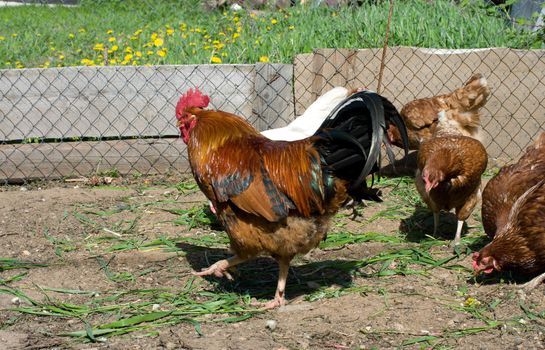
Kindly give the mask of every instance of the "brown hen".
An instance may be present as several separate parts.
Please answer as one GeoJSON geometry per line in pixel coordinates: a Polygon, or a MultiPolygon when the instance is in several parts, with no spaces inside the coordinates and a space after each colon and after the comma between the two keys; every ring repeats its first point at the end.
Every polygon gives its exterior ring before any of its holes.
{"type": "Polygon", "coordinates": [[[497,232],[506,224],[513,203],[525,192],[540,181],[545,178],[545,133],[544,131],[532,145],[528,147],[517,163],[502,168],[497,175],[492,178],[487,184],[484,189],[482,197],[482,216],[483,226],[485,231],[489,237],[493,238],[497,232]]]}
{"type": "Polygon", "coordinates": [[[418,152],[416,177],[415,181],[417,189],[424,201],[433,213],[434,221],[434,235],[437,234],[440,210],[449,211],[454,208],[458,222],[454,242],[456,246],[460,243],[462,227],[465,221],[473,211],[481,196],[481,177],[487,166],[487,154],[483,145],[476,139],[462,135],[453,125],[452,119],[448,119],[452,112],[446,114],[442,112],[434,137],[422,143],[418,152]]]}
{"type": "MultiPolygon", "coordinates": [[[[458,119],[459,125],[459,130],[461,135],[470,136],[478,139],[480,120],[480,108],[484,106],[490,93],[486,78],[480,74],[474,74],[463,86],[450,93],[436,96],[429,98],[416,99],[408,103],[401,109],[400,114],[406,125],[409,138],[409,149],[417,150],[422,142],[429,139],[434,135],[438,120],[438,115],[440,111],[452,111],[458,119]]],[[[398,129],[394,125],[390,125],[388,132],[388,136],[393,145],[402,146],[402,139],[398,129]]]]}

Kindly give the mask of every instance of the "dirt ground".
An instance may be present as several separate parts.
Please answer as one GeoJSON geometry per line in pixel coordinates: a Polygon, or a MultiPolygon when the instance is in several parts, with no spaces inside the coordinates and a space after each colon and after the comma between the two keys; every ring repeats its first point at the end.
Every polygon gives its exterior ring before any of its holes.
{"type": "Polygon", "coordinates": [[[401,349],[540,349],[545,348],[545,302],[543,286],[531,291],[520,290],[510,276],[494,276],[488,279],[473,278],[469,254],[486,243],[477,211],[469,222],[463,248],[457,256],[448,245],[455,229],[455,222],[447,215],[442,215],[444,236],[431,237],[432,220],[429,212],[414,205],[417,200],[411,183],[396,186],[393,181],[384,185],[384,201],[360,209],[361,215],[352,221],[350,209],[343,210],[335,220],[331,235],[321,248],[293,261],[287,287],[288,305],[272,311],[256,312],[251,301],[273,298],[278,269],[275,261],[267,257],[248,262],[239,268],[234,282],[208,278],[195,278],[190,273],[228,255],[225,234],[210,221],[204,197],[190,185],[183,186],[168,180],[139,179],[131,181],[115,180],[111,185],[91,186],[77,182],[55,182],[0,188],[0,261],[0,332],[0,349],[401,349]],[[135,322],[134,315],[156,315],[153,320],[135,322]],[[112,323],[119,320],[134,324],[132,328],[112,323]],[[102,334],[99,329],[114,328],[122,331],[102,334]],[[80,330],[82,337],[65,335],[80,330]],[[344,242],[342,232],[349,234],[344,242]]]}

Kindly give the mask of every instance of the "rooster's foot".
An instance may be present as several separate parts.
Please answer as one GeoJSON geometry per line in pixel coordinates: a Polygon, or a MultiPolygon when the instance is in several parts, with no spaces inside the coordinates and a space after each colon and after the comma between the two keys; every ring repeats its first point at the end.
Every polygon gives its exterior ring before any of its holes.
{"type": "Polygon", "coordinates": [[[256,303],[252,303],[252,306],[254,306],[261,309],[262,310],[270,310],[283,306],[285,306],[287,302],[286,301],[284,297],[279,297],[277,296],[272,300],[268,302],[262,303],[258,302],[256,303]]]}
{"type": "Polygon", "coordinates": [[[228,269],[230,266],[229,261],[226,259],[217,262],[212,265],[206,269],[203,270],[199,272],[193,272],[193,275],[198,276],[206,276],[213,275],[217,277],[225,277],[229,280],[233,280],[233,278],[228,269]]]}

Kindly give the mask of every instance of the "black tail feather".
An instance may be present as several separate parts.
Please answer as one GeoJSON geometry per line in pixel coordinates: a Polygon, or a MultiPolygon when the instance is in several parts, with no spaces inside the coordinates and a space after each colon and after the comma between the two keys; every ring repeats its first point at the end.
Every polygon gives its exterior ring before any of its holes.
{"type": "Polygon", "coordinates": [[[318,130],[315,135],[319,137],[317,142],[318,148],[321,152],[324,162],[336,176],[350,181],[349,192],[358,199],[363,193],[367,193],[366,177],[379,171],[381,162],[381,146],[384,142],[388,158],[392,163],[396,161],[386,134],[386,130],[389,124],[393,123],[400,131],[404,145],[405,154],[408,154],[408,138],[405,125],[394,105],[385,98],[373,92],[363,91],[352,95],[339,104],[329,115],[318,130]]]}

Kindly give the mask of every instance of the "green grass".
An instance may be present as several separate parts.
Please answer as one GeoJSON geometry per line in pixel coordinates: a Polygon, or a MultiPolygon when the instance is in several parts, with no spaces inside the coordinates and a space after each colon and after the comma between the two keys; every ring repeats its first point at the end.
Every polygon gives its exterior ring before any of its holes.
{"type": "MultiPolygon", "coordinates": [[[[65,264],[81,253],[96,266],[93,270],[106,284],[86,291],[76,286],[57,288],[27,283],[26,270],[44,265],[17,259],[0,259],[0,271],[13,270],[11,276],[0,280],[0,292],[19,298],[21,302],[1,311],[11,313],[10,323],[25,322],[26,317],[42,317],[44,323],[63,322],[68,326],[57,328],[57,334],[72,338],[79,342],[101,342],[110,337],[131,333],[136,337],[155,336],[168,326],[188,324],[198,333],[202,333],[201,324],[240,322],[251,318],[259,312],[250,302],[254,299],[269,299],[274,293],[278,271],[277,265],[270,259],[258,259],[241,265],[235,283],[214,278],[204,279],[187,276],[189,270],[227,256],[228,238],[225,232],[220,230],[206,203],[199,201],[195,204],[184,203],[183,194],[197,190],[193,181],[153,189],[162,195],[120,197],[117,201],[80,204],[65,211],[63,220],[71,220],[82,235],[62,236],[57,232],[45,229],[42,235],[60,260],[51,264],[65,264]],[[114,260],[118,252],[147,250],[173,252],[157,263],[127,269],[114,260]],[[141,214],[150,208],[168,218],[160,223],[180,231],[195,229],[190,235],[163,234],[153,238],[140,233],[140,228],[146,221],[141,214]],[[142,288],[140,282],[148,278],[169,281],[164,288],[142,288]],[[43,298],[27,293],[31,289],[42,294],[43,298]],[[180,270],[181,261],[190,264],[180,270]]],[[[502,327],[516,327],[522,331],[545,322],[545,313],[540,305],[520,304],[520,312],[500,317],[495,310],[512,304],[514,298],[509,295],[503,297],[475,295],[470,283],[471,273],[463,263],[474,248],[481,244],[484,235],[480,226],[463,236],[464,247],[453,253],[445,247],[451,239],[424,235],[417,224],[424,217],[415,215],[415,207],[422,204],[410,176],[396,179],[382,178],[374,184],[383,190],[385,202],[362,208],[360,220],[349,222],[345,209],[335,218],[332,230],[320,246],[327,258],[306,262],[302,256],[293,261],[288,284],[288,297],[300,295],[308,302],[342,297],[351,294],[379,296],[384,303],[383,309],[390,308],[388,302],[398,295],[425,295],[417,288],[409,292],[389,287],[388,280],[408,275],[413,281],[434,282],[434,269],[444,269],[457,276],[461,282],[456,288],[442,296],[431,296],[438,306],[469,319],[468,325],[445,326],[429,334],[406,333],[390,329],[361,330],[368,335],[398,334],[399,347],[448,349],[460,338],[480,333],[495,332],[502,327]],[[362,256],[337,258],[335,251],[371,243],[380,250],[362,256]],[[396,230],[392,225],[389,231],[376,232],[364,226],[375,223],[381,223],[405,221],[411,230],[396,230]],[[527,324],[520,323],[521,319],[527,320],[527,324]]]]}
{"type": "MultiPolygon", "coordinates": [[[[311,52],[314,48],[355,48],[382,47],[389,6],[387,1],[366,2],[355,7],[296,6],[283,10],[271,10],[253,14],[246,11],[234,12],[219,10],[205,12],[197,0],[167,1],[100,1],[82,0],[81,6],[72,8],[31,6],[0,8],[0,68],[46,67],[82,65],[136,65],[226,63],[254,63],[260,61],[291,63],[296,54],[311,52]]],[[[524,33],[515,29],[496,7],[486,7],[479,1],[436,1],[410,0],[395,2],[389,43],[392,47],[397,45],[442,48],[469,48],[492,47],[543,48],[543,38],[537,33],[524,33]]]]}
{"type": "Polygon", "coordinates": [[[79,320],[83,325],[82,329],[61,334],[65,336],[80,338],[85,338],[90,341],[99,341],[98,337],[105,337],[139,331],[149,331],[162,326],[189,323],[195,325],[195,331],[200,333],[200,322],[206,318],[211,319],[205,315],[216,315],[212,322],[235,322],[247,319],[260,311],[250,306],[250,299],[233,293],[203,291],[196,288],[193,277],[182,287],[175,290],[167,288],[124,290],[118,290],[99,294],[93,291],[44,288],[40,288],[45,297],[45,301],[39,301],[26,295],[23,291],[13,288],[0,288],[0,294],[8,294],[19,298],[24,301],[25,305],[9,309],[23,314],[79,320]],[[83,303],[77,304],[58,301],[49,292],[68,294],[89,295],[94,297],[83,303]],[[93,319],[101,319],[95,315],[116,315],[116,320],[104,323],[95,323],[93,319]]]}

